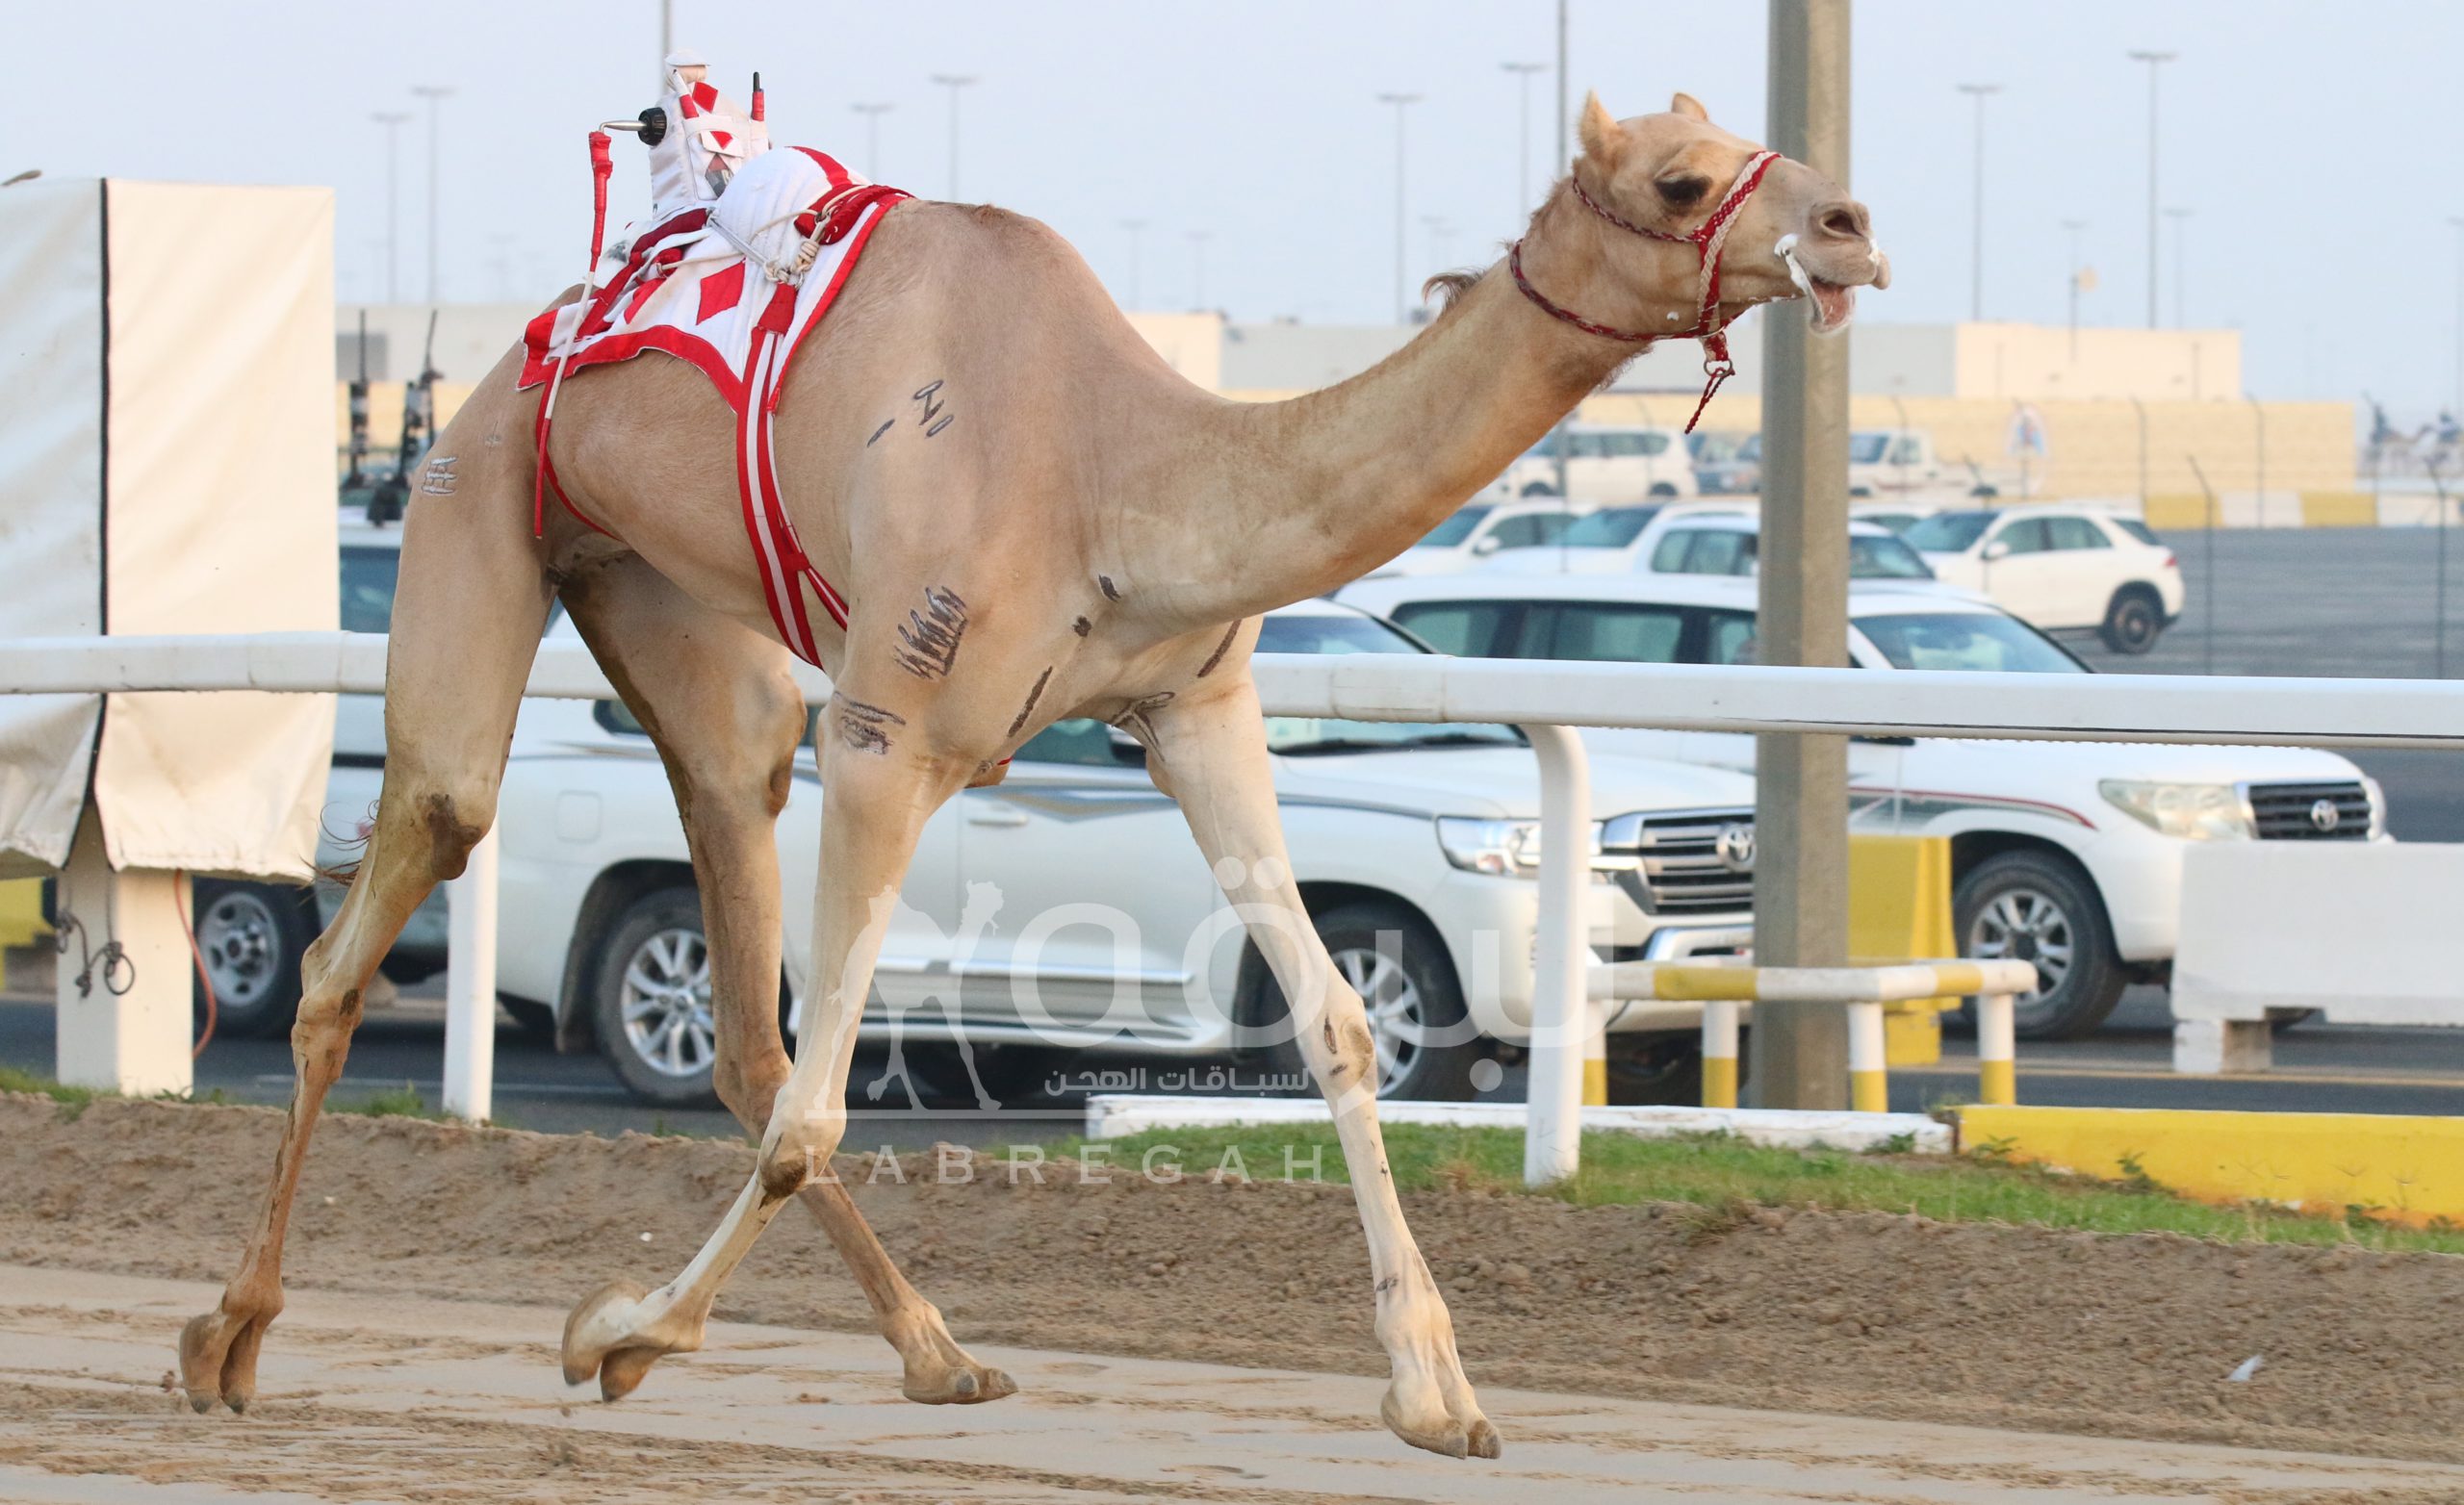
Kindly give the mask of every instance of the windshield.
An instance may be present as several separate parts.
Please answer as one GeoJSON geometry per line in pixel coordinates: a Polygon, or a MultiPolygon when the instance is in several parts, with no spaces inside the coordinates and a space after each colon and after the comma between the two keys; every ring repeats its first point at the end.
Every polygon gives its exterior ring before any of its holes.
{"type": "Polygon", "coordinates": [[[1622,548],[1632,544],[1660,509],[1656,507],[1638,506],[1610,508],[1593,513],[1575,522],[1554,541],[1557,546],[1571,548],[1622,548]]]}
{"type": "Polygon", "coordinates": [[[2000,613],[1954,613],[1860,616],[1854,624],[1895,668],[1906,670],[1964,670],[2070,674],[2087,673],[2086,667],[2066,650],[2025,624],[2000,613]]]}
{"type": "Polygon", "coordinates": [[[344,547],[340,554],[340,627],[348,632],[384,633],[388,631],[399,563],[399,550],[393,548],[344,547]]]}
{"type": "Polygon", "coordinates": [[[1923,520],[1908,529],[1905,538],[1910,546],[1924,551],[1951,553],[1963,552],[1975,543],[1999,514],[1992,511],[1977,510],[1940,513],[1923,520]]]}
{"type": "Polygon", "coordinates": [[[1896,536],[1853,535],[1849,538],[1851,578],[1903,578],[1929,579],[1934,577],[1934,573],[1908,543],[1896,536]]]}
{"type": "Polygon", "coordinates": [[[1850,446],[1851,464],[1879,464],[1884,458],[1887,448],[1889,435],[1883,433],[1858,433],[1851,436],[1850,446]]]}
{"type": "MultiPolygon", "coordinates": [[[[1437,746],[1522,746],[1523,738],[1512,728],[1498,725],[1370,722],[1340,718],[1269,716],[1265,722],[1269,751],[1286,755],[1388,751],[1437,746]]],[[[1264,653],[1324,654],[1370,653],[1420,654],[1428,651],[1412,638],[1374,619],[1348,614],[1268,616],[1262,625],[1257,651],[1264,653]]]]}
{"type": "Polygon", "coordinates": [[[2141,520],[2125,517],[2110,517],[2110,521],[2143,544],[2161,547],[2158,537],[2141,520]]]}
{"type": "Polygon", "coordinates": [[[1762,444],[1762,437],[1758,432],[1746,437],[1736,451],[1736,457],[1741,460],[1750,461],[1758,461],[1761,455],[1762,444]]]}
{"type": "Polygon", "coordinates": [[[1420,542],[1421,547],[1450,547],[1461,544],[1489,513],[1489,508],[1482,506],[1471,506],[1459,509],[1425,535],[1420,542]]]}

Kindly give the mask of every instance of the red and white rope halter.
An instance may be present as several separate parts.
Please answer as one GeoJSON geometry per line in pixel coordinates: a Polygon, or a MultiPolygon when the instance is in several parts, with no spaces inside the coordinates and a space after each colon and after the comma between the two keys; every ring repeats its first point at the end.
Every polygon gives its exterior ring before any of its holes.
{"type": "Polygon", "coordinates": [[[1706,383],[1702,398],[1684,429],[1691,433],[1721,384],[1736,370],[1725,338],[1725,322],[1718,318],[1722,249],[1735,215],[1759,185],[1767,169],[1782,154],[1765,150],[1749,159],[1730,190],[1701,226],[1683,235],[1660,231],[1625,219],[1592,197],[1577,176],[1570,180],[1575,197],[1592,212],[1617,227],[1650,239],[1694,245],[1699,259],[1699,312],[1693,327],[1671,333],[1630,331],[1589,320],[1545,297],[1526,277],[1521,263],[1522,239],[1511,246],[1507,265],[1517,288],[1541,310],[1579,330],[1600,337],[1647,346],[1662,339],[1697,339],[1704,345],[1706,383]]]}

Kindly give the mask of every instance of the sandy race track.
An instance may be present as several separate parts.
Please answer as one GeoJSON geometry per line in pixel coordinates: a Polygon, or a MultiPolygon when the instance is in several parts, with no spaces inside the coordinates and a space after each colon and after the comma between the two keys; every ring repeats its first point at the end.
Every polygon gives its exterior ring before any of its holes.
{"type": "Polygon", "coordinates": [[[1768,1213],[1722,1223],[1654,1207],[1578,1211],[1535,1199],[1440,1194],[1411,1199],[1412,1221],[1453,1304],[1465,1358],[1507,1442],[1502,1462],[1460,1464],[1410,1452],[1379,1429],[1364,1263],[1348,1193],[1334,1186],[1076,1182],[1068,1170],[1012,1186],[996,1166],[951,1186],[911,1157],[904,1186],[860,1157],[840,1161],[861,1204],[963,1341],[1018,1376],[1023,1393],[988,1408],[922,1409],[897,1399],[895,1365],[814,1227],[783,1216],[730,1289],[704,1353],[662,1365],[636,1396],[611,1408],[560,1385],[553,1351],[566,1302],[608,1277],[665,1278],[740,1184],[748,1152],[710,1141],[569,1138],[341,1116],[321,1126],[294,1229],[289,1309],[268,1345],[261,1398],[246,1416],[195,1416],[161,1387],[179,1322],[209,1305],[259,1191],[279,1118],[261,1110],[3,1099],[0,1121],[0,1499],[190,1501],[295,1494],[331,1500],[936,1499],[1968,1500],[2464,1501],[2464,1365],[2455,1341],[2464,1260],[1943,1226],[1911,1218],[1768,1213]],[[2246,1385],[2224,1375],[2252,1353],[2267,1363],[2246,1385]]]}

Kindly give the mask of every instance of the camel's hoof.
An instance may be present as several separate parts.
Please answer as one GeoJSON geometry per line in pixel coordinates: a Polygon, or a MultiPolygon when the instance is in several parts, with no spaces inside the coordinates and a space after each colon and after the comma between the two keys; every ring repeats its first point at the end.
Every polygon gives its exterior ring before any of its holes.
{"type": "Polygon", "coordinates": [[[926,1404],[977,1404],[997,1400],[1017,1392],[1017,1385],[1004,1370],[962,1359],[960,1363],[937,1367],[928,1373],[910,1369],[903,1384],[903,1394],[911,1401],[926,1404]]]}
{"type": "Polygon", "coordinates": [[[218,1400],[235,1413],[244,1412],[256,1393],[255,1367],[264,1334],[276,1312],[270,1312],[257,1317],[237,1317],[218,1307],[213,1312],[199,1315],[184,1326],[178,1345],[182,1388],[192,1412],[206,1414],[218,1400]]]}
{"type": "Polygon", "coordinates": [[[1494,1459],[1502,1456],[1502,1441],[1496,1429],[1465,1396],[1459,1416],[1448,1410],[1432,1387],[1419,1386],[1411,1388],[1416,1393],[1407,1399],[1401,1392],[1403,1388],[1399,1382],[1389,1389],[1381,1404],[1381,1419],[1398,1438],[1414,1446],[1458,1459],[1469,1457],[1494,1459]]]}
{"type": "Polygon", "coordinates": [[[569,1315],[562,1338],[562,1372],[567,1385],[580,1385],[596,1374],[600,1377],[603,1400],[612,1401],[631,1392],[647,1374],[652,1365],[670,1349],[630,1340],[629,1320],[636,1305],[649,1293],[638,1284],[618,1280],[581,1300],[569,1315]]]}

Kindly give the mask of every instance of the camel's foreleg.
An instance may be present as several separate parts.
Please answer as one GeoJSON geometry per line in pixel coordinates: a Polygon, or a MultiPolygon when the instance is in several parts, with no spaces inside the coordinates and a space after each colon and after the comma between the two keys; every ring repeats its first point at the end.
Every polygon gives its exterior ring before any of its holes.
{"type": "Polygon", "coordinates": [[[463,457],[453,494],[424,495],[407,519],[386,676],[387,768],[378,811],[364,858],[334,922],[306,953],[293,1042],[295,1084],[266,1197],[239,1265],[215,1310],[189,1322],[179,1341],[182,1382],[192,1406],[204,1412],[218,1396],[237,1412],[253,1397],[259,1345],[283,1304],[280,1266],[286,1226],[314,1125],[326,1094],[343,1070],[365,985],[410,916],[439,880],[456,876],[492,821],[508,741],[550,598],[528,527],[528,491],[517,449],[477,440],[511,397],[509,374],[501,368],[465,408],[435,447],[463,457]]]}
{"type": "Polygon", "coordinates": [[[1185,700],[1152,713],[1153,755],[1168,774],[1196,841],[1289,1000],[1296,1042],[1333,1114],[1369,1246],[1379,1340],[1391,1359],[1393,1378],[1380,1408],[1385,1424],[1407,1443],[1453,1456],[1498,1457],[1502,1446],[1461,1369],[1447,1307],[1402,1216],[1386,1160],[1375,1107],[1377,1067],[1363,1001],[1338,971],[1319,938],[1291,875],[1253,685],[1245,672],[1199,701],[1185,700]]]}
{"type": "Polygon", "coordinates": [[[681,1273],[655,1292],[619,1282],[585,1298],[569,1316],[562,1344],[565,1378],[576,1385],[598,1373],[603,1398],[629,1394],[660,1356],[699,1349],[714,1296],[785,1200],[823,1179],[845,1128],[844,1095],[852,1050],[882,940],[924,821],[963,782],[974,762],[932,754],[905,719],[842,688],[824,711],[820,747],[826,801],[815,907],[812,1006],[791,1068],[766,1118],[755,1173],[703,1248],[681,1273]]]}
{"type": "MultiPolygon", "coordinates": [[[[791,1065],[781,1039],[776,1004],[781,972],[782,897],[774,826],[790,791],[794,755],[807,721],[783,646],[703,605],[636,557],[627,556],[575,578],[562,593],[578,628],[658,749],[682,812],[709,952],[716,1037],[713,1088],[749,1134],[759,1140],[791,1065]]],[[[866,1296],[879,1329],[903,1359],[905,1395],[923,1403],[969,1403],[1001,1398],[1016,1390],[1006,1372],[975,1362],[951,1338],[938,1311],[907,1282],[838,1181],[819,1177],[797,1194],[821,1224],[866,1296]]]]}

